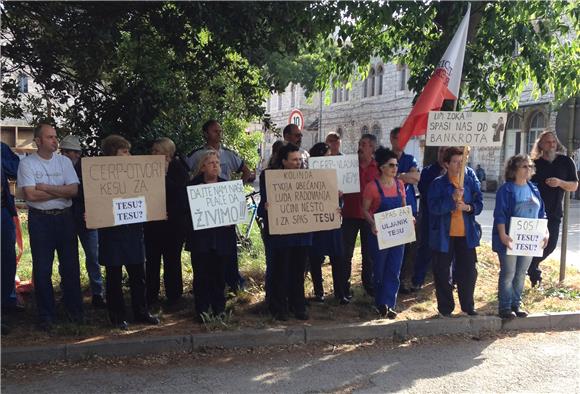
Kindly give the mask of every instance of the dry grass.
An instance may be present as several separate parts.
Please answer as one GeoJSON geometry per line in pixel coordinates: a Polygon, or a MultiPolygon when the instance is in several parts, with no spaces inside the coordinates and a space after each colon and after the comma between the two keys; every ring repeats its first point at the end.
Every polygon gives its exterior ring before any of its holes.
{"type": "MultiPolygon", "coordinates": [[[[130,325],[131,331],[127,332],[111,329],[105,310],[94,310],[90,305],[90,292],[85,291],[85,309],[87,324],[80,327],[70,324],[61,324],[50,334],[37,331],[34,326],[35,316],[33,296],[25,295],[26,312],[17,316],[12,333],[2,338],[2,346],[26,346],[47,344],[93,342],[144,336],[189,334],[214,329],[225,329],[279,327],[290,325],[318,325],[373,321],[377,318],[372,299],[365,295],[360,284],[360,249],[355,250],[352,274],[354,297],[350,305],[339,306],[330,293],[325,304],[311,303],[310,310],[311,319],[307,323],[291,320],[284,325],[271,319],[264,304],[264,268],[263,249],[257,236],[254,241],[257,246],[240,255],[241,270],[247,280],[245,290],[236,296],[230,295],[227,306],[232,315],[224,321],[205,326],[193,322],[193,302],[191,294],[192,273],[189,253],[183,253],[184,300],[179,311],[168,312],[158,307],[152,311],[160,314],[162,324],[154,327],[130,325]]],[[[562,284],[558,283],[559,261],[549,260],[542,264],[544,275],[543,289],[531,289],[527,281],[524,293],[524,305],[530,312],[555,311],[580,311],[580,272],[572,268],[567,269],[567,280],[562,284]]],[[[478,248],[478,277],[475,295],[476,307],[480,313],[492,315],[497,314],[497,283],[499,262],[488,244],[478,248]]],[[[428,277],[425,287],[418,293],[400,296],[397,310],[401,311],[398,318],[411,320],[431,318],[437,315],[436,304],[432,280],[428,277]]],[[[323,265],[324,286],[328,294],[332,291],[332,280],[330,266],[328,262],[323,265]]],[[[25,253],[18,273],[25,280],[30,271],[30,255],[25,253]]],[[[312,295],[312,285],[308,276],[305,284],[307,296],[312,295]]],[[[57,283],[58,277],[55,263],[55,282],[56,300],[60,299],[57,283]]],[[[85,270],[81,269],[83,273],[82,284],[87,289],[88,280],[85,270]]],[[[128,299],[126,305],[130,310],[130,303],[128,299]]],[[[25,233],[25,244],[28,237],[25,233]]]]}

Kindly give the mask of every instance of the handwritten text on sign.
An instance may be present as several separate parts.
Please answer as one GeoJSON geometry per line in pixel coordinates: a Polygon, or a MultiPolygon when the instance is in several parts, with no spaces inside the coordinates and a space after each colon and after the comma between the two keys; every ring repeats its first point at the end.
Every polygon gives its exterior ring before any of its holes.
{"type": "Polygon", "coordinates": [[[315,157],[309,157],[309,169],[336,169],[336,172],[338,184],[338,189],[345,194],[350,193],[356,193],[360,192],[359,169],[358,154],[352,154],[348,155],[315,157]]]}
{"type": "Polygon", "coordinates": [[[547,229],[547,219],[530,219],[526,218],[512,217],[510,223],[510,227],[509,236],[513,239],[511,251],[508,247],[507,252],[508,255],[523,256],[543,256],[543,248],[542,248],[547,229]]]}
{"type": "Polygon", "coordinates": [[[167,212],[165,194],[165,157],[160,155],[142,156],[117,156],[89,157],[81,159],[83,188],[84,194],[88,228],[101,228],[124,224],[123,220],[119,221],[117,214],[125,213],[136,214],[133,208],[116,207],[115,202],[142,198],[144,202],[144,221],[150,221],[165,220],[167,212]]]}
{"type": "Polygon", "coordinates": [[[340,215],[338,211],[338,191],[335,170],[319,169],[309,169],[307,170],[267,170],[265,174],[268,206],[268,221],[270,234],[286,234],[303,233],[340,228],[340,215]]]}
{"type": "Polygon", "coordinates": [[[113,199],[113,209],[115,225],[119,225],[146,222],[147,220],[147,209],[144,195],[139,197],[124,199],[113,199]]]}
{"type": "Polygon", "coordinates": [[[187,191],[194,230],[198,230],[244,223],[247,217],[247,205],[242,180],[222,182],[207,184],[203,184],[187,187],[187,191]]]}
{"type": "Polygon", "coordinates": [[[429,111],[426,141],[426,146],[461,146],[486,147],[501,146],[507,118],[507,113],[464,112],[438,111],[429,111]]]}
{"type": "Polygon", "coordinates": [[[379,248],[381,250],[415,241],[416,237],[411,206],[407,206],[373,214],[378,234],[377,233],[379,248]]]}

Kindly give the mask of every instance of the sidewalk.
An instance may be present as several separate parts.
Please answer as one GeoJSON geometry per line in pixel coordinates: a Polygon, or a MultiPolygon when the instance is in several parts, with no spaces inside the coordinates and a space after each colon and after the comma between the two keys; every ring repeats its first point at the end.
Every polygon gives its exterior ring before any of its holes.
{"type": "Polygon", "coordinates": [[[525,331],[532,330],[573,330],[580,329],[580,312],[560,312],[552,313],[534,314],[522,319],[502,320],[495,316],[462,317],[368,323],[343,324],[323,326],[297,326],[282,328],[258,329],[249,329],[176,336],[161,336],[127,340],[105,341],[97,343],[84,343],[49,346],[2,349],[2,367],[17,364],[31,364],[55,361],[76,361],[96,356],[101,357],[126,357],[174,352],[192,352],[210,348],[250,348],[264,346],[278,346],[324,342],[336,343],[390,338],[402,340],[406,338],[456,334],[464,334],[478,336],[484,332],[492,333],[513,330],[525,331]]]}

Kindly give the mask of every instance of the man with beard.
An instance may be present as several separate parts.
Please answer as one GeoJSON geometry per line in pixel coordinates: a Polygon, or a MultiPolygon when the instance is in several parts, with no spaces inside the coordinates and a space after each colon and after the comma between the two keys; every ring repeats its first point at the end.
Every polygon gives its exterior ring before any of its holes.
{"type": "Polygon", "coordinates": [[[548,221],[549,240],[542,257],[534,257],[528,271],[532,286],[540,285],[542,280],[542,272],[539,268],[539,264],[552,253],[557,245],[561,219],[563,215],[562,203],[565,191],[574,192],[578,187],[578,177],[573,161],[563,153],[563,148],[554,131],[544,130],[538,137],[532,149],[531,157],[534,161],[536,172],[531,181],[537,184],[544,203],[548,221]]]}

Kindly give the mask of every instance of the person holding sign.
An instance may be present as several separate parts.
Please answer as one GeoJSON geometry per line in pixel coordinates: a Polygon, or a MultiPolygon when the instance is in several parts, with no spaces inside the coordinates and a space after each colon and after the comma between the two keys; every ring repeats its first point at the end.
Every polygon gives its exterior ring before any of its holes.
{"type": "Polygon", "coordinates": [[[477,277],[476,262],[477,257],[475,248],[479,246],[480,234],[474,217],[480,214],[483,208],[483,199],[480,187],[480,183],[472,169],[468,167],[462,168],[463,156],[463,149],[455,147],[448,147],[445,152],[443,159],[447,166],[447,174],[440,176],[433,181],[428,197],[428,204],[430,215],[429,242],[433,252],[433,269],[438,309],[441,315],[449,318],[454,309],[453,288],[449,279],[451,263],[454,259],[454,276],[457,286],[461,310],[469,315],[477,315],[474,305],[473,295],[477,277]],[[459,179],[462,170],[464,174],[464,184],[460,185],[459,179]]]}
{"type": "Polygon", "coordinates": [[[165,291],[167,299],[167,308],[175,307],[182,296],[183,290],[181,260],[181,252],[185,238],[187,220],[182,211],[187,205],[186,183],[189,179],[188,169],[179,156],[175,156],[176,150],[174,142],[168,138],[164,137],[157,140],[153,143],[151,151],[152,155],[161,155],[165,156],[166,169],[165,184],[167,220],[147,222],[144,226],[146,257],[146,273],[147,303],[151,306],[159,301],[161,260],[163,256],[163,276],[165,291]]]}
{"type": "MultiPolygon", "coordinates": [[[[131,301],[135,322],[154,325],[159,324],[159,319],[149,313],[146,300],[145,269],[145,251],[143,229],[142,223],[133,223],[109,227],[99,228],[99,263],[105,267],[106,277],[106,289],[107,307],[111,323],[122,330],[128,330],[128,324],[126,320],[124,299],[122,285],[122,269],[124,265],[128,274],[131,293],[131,301]]],[[[126,139],[118,135],[111,135],[102,140],[101,149],[104,156],[129,156],[131,145],[126,139]]]]}
{"type": "MultiPolygon", "coordinates": [[[[304,274],[306,262],[312,242],[312,233],[302,233],[279,235],[269,234],[268,207],[265,173],[270,170],[264,170],[260,176],[260,198],[263,204],[259,214],[264,218],[264,229],[266,242],[270,251],[271,260],[268,268],[271,284],[268,299],[270,312],[275,319],[283,321],[288,320],[288,313],[292,311],[298,320],[308,320],[309,318],[306,308],[304,293],[304,274]]],[[[279,149],[272,169],[299,170],[301,165],[301,154],[299,148],[293,144],[289,143],[279,149]]]]}
{"type": "MultiPolygon", "coordinates": [[[[545,218],[544,204],[538,188],[530,181],[534,167],[530,158],[526,155],[519,154],[512,157],[508,160],[505,170],[505,182],[499,189],[496,195],[496,203],[494,211],[494,221],[492,233],[492,248],[498,255],[500,263],[500,269],[498,287],[498,299],[499,317],[506,319],[517,317],[525,317],[529,314],[521,308],[521,296],[524,286],[526,273],[532,260],[532,256],[507,255],[507,249],[513,249],[513,239],[508,235],[511,217],[535,219],[541,219],[545,218]]],[[[548,241],[548,233],[542,242],[544,248],[548,241]]]]}
{"type": "MultiPolygon", "coordinates": [[[[346,296],[346,269],[344,265],[342,233],[341,228],[331,230],[313,232],[312,249],[310,249],[309,264],[310,272],[313,284],[315,297],[314,300],[318,302],[324,302],[324,293],[322,273],[322,265],[326,256],[329,256],[332,268],[334,296],[341,305],[349,304],[350,300],[346,296]]],[[[314,145],[309,151],[310,157],[330,156],[331,151],[329,145],[321,142],[314,145]]]]}
{"type": "Polygon", "coordinates": [[[376,225],[373,214],[405,206],[406,202],[405,187],[403,181],[396,179],[398,165],[396,153],[388,149],[380,147],[375,153],[375,158],[380,174],[379,178],[367,184],[363,193],[362,209],[366,220],[370,225],[372,233],[368,241],[372,253],[373,263],[374,294],[376,307],[381,317],[396,318],[397,314],[395,310],[396,300],[400,282],[399,278],[405,245],[400,245],[382,250],[379,249],[376,225]]]}
{"type": "Polygon", "coordinates": [[[531,180],[537,184],[544,203],[548,221],[548,229],[550,236],[548,244],[544,250],[543,256],[533,258],[528,271],[532,286],[540,285],[542,280],[542,272],[538,265],[553,252],[557,246],[563,212],[562,204],[565,192],[575,192],[578,188],[578,177],[573,160],[563,153],[564,149],[554,131],[546,130],[539,135],[531,151],[531,157],[534,162],[536,171],[531,180]]]}
{"type": "MultiPolygon", "coordinates": [[[[210,307],[213,315],[221,315],[225,310],[225,303],[226,267],[236,255],[236,238],[235,227],[231,225],[204,229],[194,231],[193,222],[190,222],[186,242],[186,250],[191,251],[191,259],[194,272],[194,280],[193,285],[195,308],[198,321],[202,322],[205,316],[209,313],[210,307]]],[[[188,186],[194,185],[209,184],[227,181],[220,177],[220,160],[217,150],[207,150],[200,160],[198,168],[188,186]]],[[[187,215],[191,219],[191,213],[187,215]]]]}

